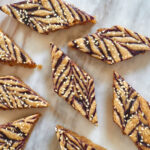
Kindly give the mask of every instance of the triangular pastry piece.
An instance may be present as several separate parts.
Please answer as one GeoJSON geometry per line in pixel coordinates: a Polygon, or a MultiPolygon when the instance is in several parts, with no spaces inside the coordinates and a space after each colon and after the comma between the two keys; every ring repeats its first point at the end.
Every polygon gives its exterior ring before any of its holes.
{"type": "Polygon", "coordinates": [[[41,97],[34,91],[22,81],[18,78],[13,76],[2,76],[4,77],[0,77],[0,109],[8,110],[11,109],[15,109],[32,108],[37,108],[48,107],[48,104],[46,100],[45,100],[41,97]]]}
{"type": "Polygon", "coordinates": [[[124,134],[129,136],[130,138],[136,145],[139,149],[140,150],[150,150],[150,103],[148,102],[143,98],[126,82],[119,74],[115,72],[114,75],[114,79],[113,88],[114,92],[113,105],[113,115],[114,121],[121,129],[124,134]]]}
{"type": "Polygon", "coordinates": [[[82,115],[96,125],[98,124],[96,108],[95,92],[94,81],[92,77],[87,74],[84,70],[80,68],[67,56],[58,48],[55,45],[51,44],[51,49],[52,49],[51,53],[52,57],[52,73],[53,77],[54,91],[60,96],[66,100],[74,109],[79,111],[82,115]]]}
{"type": "Polygon", "coordinates": [[[111,64],[118,63],[118,62],[126,60],[133,57],[146,51],[150,51],[150,39],[137,33],[120,26],[113,26],[112,28],[100,29],[94,34],[81,38],[75,40],[68,43],[69,46],[79,50],[99,59],[109,64],[111,64]]]}
{"type": "Polygon", "coordinates": [[[107,150],[102,147],[93,143],[93,142],[86,138],[86,137],[78,135],[78,134],[67,129],[66,129],[63,127],[59,125],[55,128],[56,132],[57,138],[59,142],[61,149],[62,150],[107,150]]]}
{"type": "Polygon", "coordinates": [[[0,30],[0,61],[1,63],[5,63],[11,65],[20,65],[32,68],[35,68],[36,66],[36,65],[33,61],[28,55],[27,53],[20,48],[6,35],[0,30]]]}
{"type": "Polygon", "coordinates": [[[3,125],[0,125],[0,150],[23,150],[33,128],[38,120],[40,116],[39,114],[35,114],[18,120],[13,122],[8,123],[3,125]]]}
{"type": "Polygon", "coordinates": [[[80,10],[72,5],[66,3],[61,0],[26,0],[28,1],[23,1],[21,2],[8,5],[1,6],[0,9],[5,13],[10,16],[14,17],[16,19],[21,23],[26,25],[31,28],[39,32],[40,33],[48,33],[48,32],[57,30],[67,28],[74,25],[89,22],[96,23],[95,18],[80,10]]]}

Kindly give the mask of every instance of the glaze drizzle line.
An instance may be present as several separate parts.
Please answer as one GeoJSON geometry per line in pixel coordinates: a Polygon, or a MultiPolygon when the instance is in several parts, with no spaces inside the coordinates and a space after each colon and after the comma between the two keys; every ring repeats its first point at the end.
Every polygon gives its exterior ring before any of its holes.
{"type": "Polygon", "coordinates": [[[22,65],[28,67],[35,68],[36,66],[36,65],[28,55],[20,48],[7,36],[0,30],[0,62],[7,63],[11,65],[22,65]]]}
{"type": "Polygon", "coordinates": [[[82,136],[80,136],[77,134],[67,129],[63,128],[63,127],[58,125],[55,129],[56,131],[57,138],[60,144],[61,149],[64,150],[105,150],[104,148],[100,146],[95,144],[86,138],[82,136]]]}
{"type": "Polygon", "coordinates": [[[150,112],[149,103],[144,99],[127,83],[119,74],[115,72],[114,75],[114,84],[113,82],[114,96],[113,103],[114,111],[113,115],[114,121],[122,130],[124,134],[128,135],[131,139],[137,146],[139,149],[144,150],[150,150],[150,112]]]}
{"type": "Polygon", "coordinates": [[[93,78],[87,74],[84,70],[80,68],[67,56],[59,49],[54,45],[52,43],[51,45],[52,53],[51,51],[52,59],[52,72],[53,78],[54,90],[57,94],[65,99],[72,107],[80,112],[80,113],[94,124],[97,125],[98,122],[97,117],[96,108],[95,91],[93,78]]]}
{"type": "Polygon", "coordinates": [[[101,60],[109,64],[112,64],[120,62],[133,57],[137,55],[145,52],[150,50],[150,39],[137,33],[120,26],[113,26],[112,28],[100,29],[95,33],[91,35],[81,38],[80,38],[68,43],[69,46],[77,49],[101,60]]]}
{"type": "Polygon", "coordinates": [[[48,107],[48,104],[46,100],[45,100],[41,97],[28,86],[22,81],[18,78],[13,76],[2,76],[4,77],[0,77],[0,109],[8,110],[11,109],[16,109],[31,108],[35,108],[48,107]]]}
{"type": "Polygon", "coordinates": [[[67,28],[74,25],[89,22],[95,23],[95,18],[89,15],[75,7],[73,5],[67,4],[61,0],[26,0],[28,1],[23,1],[21,2],[8,5],[1,6],[0,9],[5,13],[10,16],[14,17],[16,19],[21,23],[26,25],[31,28],[40,33],[48,33],[48,32],[57,30],[67,28]]]}
{"type": "Polygon", "coordinates": [[[38,120],[40,116],[39,114],[34,114],[36,115],[29,116],[7,124],[1,125],[0,126],[0,149],[3,150],[23,150],[29,136],[33,128],[38,120]]]}

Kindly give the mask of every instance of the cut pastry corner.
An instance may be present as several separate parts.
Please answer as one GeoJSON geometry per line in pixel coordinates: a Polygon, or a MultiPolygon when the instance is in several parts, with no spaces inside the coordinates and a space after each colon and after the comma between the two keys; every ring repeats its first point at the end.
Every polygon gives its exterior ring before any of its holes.
{"type": "Polygon", "coordinates": [[[6,64],[10,65],[11,66],[18,65],[30,68],[35,68],[37,65],[36,64],[25,51],[20,48],[16,43],[5,34],[4,34],[2,30],[0,30],[0,42],[1,40],[0,45],[0,62],[6,64]]]}
{"type": "Polygon", "coordinates": [[[67,150],[73,150],[77,149],[84,150],[82,149],[95,150],[106,150],[106,149],[94,143],[90,140],[83,136],[81,136],[74,132],[63,127],[59,125],[57,125],[55,129],[57,138],[59,142],[60,146],[62,150],[66,149],[67,150]]]}
{"type": "Polygon", "coordinates": [[[19,78],[14,76],[1,76],[0,79],[1,84],[0,87],[1,100],[0,105],[0,109],[7,110],[17,109],[42,108],[48,107],[49,105],[47,101],[39,95],[32,89],[27,85],[19,78]],[[4,96],[5,92],[7,96],[4,96]]]}
{"type": "Polygon", "coordinates": [[[11,122],[6,124],[0,125],[0,134],[1,138],[0,147],[3,149],[8,149],[8,146],[11,149],[21,149],[23,150],[35,125],[38,120],[39,120],[40,114],[36,113],[38,114],[31,115],[27,117],[22,118],[18,120],[14,121],[11,122]]]}

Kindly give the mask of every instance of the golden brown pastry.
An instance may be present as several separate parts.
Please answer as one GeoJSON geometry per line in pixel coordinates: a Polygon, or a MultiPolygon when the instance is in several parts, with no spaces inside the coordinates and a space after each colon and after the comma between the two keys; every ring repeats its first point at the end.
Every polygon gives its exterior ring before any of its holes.
{"type": "Polygon", "coordinates": [[[57,30],[67,28],[74,25],[89,22],[95,23],[96,22],[94,17],[91,16],[80,10],[72,5],[66,3],[61,0],[26,0],[28,1],[23,1],[21,2],[8,5],[1,6],[0,9],[5,13],[10,16],[14,17],[16,19],[21,23],[26,25],[31,28],[40,33],[48,33],[48,32],[57,30]]]}
{"type": "Polygon", "coordinates": [[[46,100],[45,100],[41,97],[28,86],[22,81],[18,78],[13,76],[2,76],[4,77],[0,77],[0,109],[8,110],[13,109],[33,108],[37,108],[48,107],[48,104],[46,100]]]}
{"type": "Polygon", "coordinates": [[[55,128],[56,132],[57,138],[60,144],[61,150],[107,150],[102,147],[93,143],[93,142],[83,136],[80,136],[76,133],[62,127],[62,126],[59,125],[55,128]]]}
{"type": "Polygon", "coordinates": [[[77,39],[68,43],[69,46],[81,51],[87,53],[92,56],[97,58],[109,64],[111,64],[118,63],[118,62],[126,60],[133,57],[146,51],[150,51],[150,39],[137,33],[120,26],[113,26],[112,28],[98,29],[96,33],[82,38],[77,39]]]}
{"type": "Polygon", "coordinates": [[[139,149],[140,150],[150,150],[150,103],[148,102],[143,98],[126,82],[119,74],[115,72],[114,75],[114,81],[113,86],[114,94],[113,105],[113,115],[114,121],[121,129],[124,134],[129,136],[132,141],[136,144],[139,149]]]}
{"type": "Polygon", "coordinates": [[[32,68],[35,68],[36,66],[36,65],[30,57],[20,48],[7,36],[0,30],[0,61],[1,63],[5,63],[11,65],[20,65],[32,68]]]}
{"type": "Polygon", "coordinates": [[[39,114],[35,114],[18,120],[13,122],[8,123],[3,125],[0,125],[0,150],[23,150],[26,143],[28,139],[33,128],[38,120],[40,116],[39,114]]]}
{"type": "Polygon", "coordinates": [[[80,68],[67,56],[56,46],[52,44],[51,45],[52,65],[52,73],[53,77],[54,91],[60,96],[66,100],[74,109],[79,111],[82,115],[94,124],[96,125],[98,124],[96,108],[95,92],[94,81],[92,77],[87,74],[84,70],[80,68]]]}

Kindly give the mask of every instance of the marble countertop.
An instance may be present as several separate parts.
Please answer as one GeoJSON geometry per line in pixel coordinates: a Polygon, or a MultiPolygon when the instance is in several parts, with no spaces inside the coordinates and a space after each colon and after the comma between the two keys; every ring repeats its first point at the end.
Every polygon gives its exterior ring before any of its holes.
{"type": "MultiPolygon", "coordinates": [[[[78,37],[95,32],[97,28],[106,27],[110,27],[114,25],[121,25],[123,26],[150,37],[150,0],[75,0],[66,0],[71,3],[72,3],[92,15],[96,16],[97,20],[97,24],[93,25],[90,24],[72,27],[72,28],[55,32],[48,35],[41,35],[23,25],[20,24],[15,20],[1,12],[0,13],[0,28],[6,33],[22,48],[30,55],[37,64],[42,64],[42,70],[34,69],[36,70],[19,67],[8,67],[10,66],[0,64],[0,75],[13,75],[18,76],[42,96],[50,103],[50,107],[46,109],[17,110],[11,111],[0,111],[0,124],[4,123],[38,112],[42,113],[42,116],[33,131],[26,146],[25,150],[60,150],[59,145],[56,139],[54,128],[57,124],[63,125],[63,126],[83,135],[90,139],[94,142],[110,150],[137,150],[136,146],[133,144],[127,136],[122,135],[121,131],[113,121],[112,116],[112,74],[113,70],[119,72],[146,100],[150,101],[150,91],[149,93],[150,85],[150,53],[146,53],[142,55],[139,55],[131,59],[112,66],[107,65],[100,61],[85,54],[67,48],[67,42],[78,37]],[[62,99],[53,92],[51,73],[50,52],[49,42],[53,42],[56,44],[74,60],[77,64],[85,69],[88,73],[94,77],[95,82],[97,106],[97,110],[99,122],[99,126],[97,127],[93,126],[90,122],[85,119],[62,99]]],[[[12,0],[0,0],[0,5],[12,2],[12,0]]]]}

